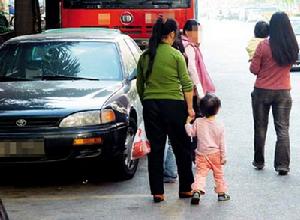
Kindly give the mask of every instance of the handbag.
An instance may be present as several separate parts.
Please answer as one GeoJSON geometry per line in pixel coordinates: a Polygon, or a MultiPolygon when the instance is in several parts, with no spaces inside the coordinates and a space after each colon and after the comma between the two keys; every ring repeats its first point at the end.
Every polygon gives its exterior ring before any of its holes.
{"type": "Polygon", "coordinates": [[[132,148],[131,155],[132,160],[138,159],[143,157],[145,156],[151,151],[149,139],[148,141],[145,130],[144,122],[142,122],[138,128],[134,140],[132,148]]]}

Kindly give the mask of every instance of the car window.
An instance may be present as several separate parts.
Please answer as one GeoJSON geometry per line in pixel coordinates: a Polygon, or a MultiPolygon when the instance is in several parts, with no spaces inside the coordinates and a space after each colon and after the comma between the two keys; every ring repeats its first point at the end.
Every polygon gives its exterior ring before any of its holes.
{"type": "Polygon", "coordinates": [[[126,38],[125,41],[129,47],[134,56],[134,57],[136,61],[137,63],[140,57],[141,51],[140,49],[136,44],[131,38],[126,38]]]}
{"type": "Polygon", "coordinates": [[[131,74],[135,71],[137,64],[137,63],[131,51],[128,46],[123,39],[119,43],[120,48],[122,56],[122,59],[123,61],[126,74],[126,75],[130,75],[131,74]]]}
{"type": "Polygon", "coordinates": [[[12,76],[17,77],[20,73],[21,75],[22,69],[21,71],[22,66],[20,62],[20,48],[17,47],[17,45],[13,44],[8,46],[8,45],[1,48],[0,57],[0,76],[6,75],[7,76],[12,76]]]}
{"type": "MultiPolygon", "coordinates": [[[[65,42],[48,42],[26,43],[21,43],[15,48],[9,46],[5,49],[8,56],[0,55],[1,73],[2,76],[8,76],[8,74],[14,74],[14,77],[23,77],[27,79],[38,79],[44,76],[65,76],[96,79],[103,80],[122,80],[122,75],[119,54],[115,43],[104,42],[80,41],[69,41],[65,42]]],[[[0,54],[3,54],[1,50],[0,54]]]]}

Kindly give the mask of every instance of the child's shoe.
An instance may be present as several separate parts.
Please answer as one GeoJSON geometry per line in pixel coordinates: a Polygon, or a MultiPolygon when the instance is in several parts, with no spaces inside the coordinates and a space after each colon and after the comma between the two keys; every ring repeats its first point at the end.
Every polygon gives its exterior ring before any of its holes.
{"type": "Polygon", "coordinates": [[[200,192],[196,191],[197,192],[194,192],[192,197],[191,200],[191,204],[196,205],[198,205],[200,201],[200,192]]]}
{"type": "Polygon", "coordinates": [[[230,200],[230,196],[229,195],[224,193],[225,194],[219,194],[218,197],[218,201],[226,201],[230,200]]]}

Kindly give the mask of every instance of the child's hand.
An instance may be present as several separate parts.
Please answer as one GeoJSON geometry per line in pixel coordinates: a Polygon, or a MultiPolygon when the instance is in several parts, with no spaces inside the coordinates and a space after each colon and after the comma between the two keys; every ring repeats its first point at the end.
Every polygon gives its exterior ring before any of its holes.
{"type": "Polygon", "coordinates": [[[225,165],[227,162],[227,160],[223,158],[221,158],[221,165],[225,165]]]}
{"type": "Polygon", "coordinates": [[[192,117],[188,116],[187,120],[186,121],[187,124],[190,124],[193,119],[192,117]]]}
{"type": "Polygon", "coordinates": [[[193,117],[195,117],[195,113],[193,108],[189,109],[188,108],[188,113],[189,117],[195,118],[193,117]]]}

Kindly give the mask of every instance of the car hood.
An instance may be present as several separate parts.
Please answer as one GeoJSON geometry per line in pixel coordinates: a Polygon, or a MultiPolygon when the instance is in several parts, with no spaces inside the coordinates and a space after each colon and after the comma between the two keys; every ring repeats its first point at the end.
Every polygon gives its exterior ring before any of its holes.
{"type": "Polygon", "coordinates": [[[56,114],[85,110],[96,109],[100,109],[111,95],[122,87],[122,82],[112,81],[93,81],[79,80],[77,81],[46,81],[12,82],[0,82],[0,114],[9,114],[18,111],[22,111],[22,114],[32,114],[34,111],[43,112],[48,115],[50,110],[56,114]]]}

